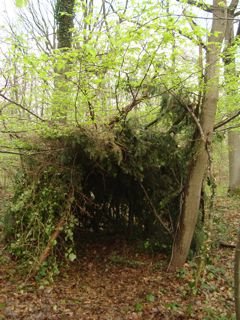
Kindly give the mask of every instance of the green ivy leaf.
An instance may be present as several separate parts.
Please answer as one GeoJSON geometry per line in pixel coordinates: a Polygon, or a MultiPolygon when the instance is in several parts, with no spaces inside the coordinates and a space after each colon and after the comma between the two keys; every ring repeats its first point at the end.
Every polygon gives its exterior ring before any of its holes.
{"type": "Polygon", "coordinates": [[[72,262],[76,259],[76,255],[74,253],[70,253],[68,257],[71,262],[72,262]]]}

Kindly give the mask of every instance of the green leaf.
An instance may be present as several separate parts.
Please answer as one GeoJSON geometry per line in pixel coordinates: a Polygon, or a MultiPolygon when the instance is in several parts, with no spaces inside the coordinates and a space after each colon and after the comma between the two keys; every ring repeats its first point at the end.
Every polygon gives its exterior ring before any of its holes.
{"type": "Polygon", "coordinates": [[[149,302],[154,302],[155,300],[155,296],[154,295],[150,293],[151,294],[147,294],[146,297],[146,301],[149,302]]]}
{"type": "Polygon", "coordinates": [[[75,260],[76,259],[76,255],[74,253],[70,253],[68,257],[71,262],[75,260]]]}
{"type": "Polygon", "coordinates": [[[6,306],[6,304],[4,303],[0,303],[0,309],[4,309],[6,306]]]}
{"type": "Polygon", "coordinates": [[[136,303],[135,306],[135,311],[137,312],[141,312],[143,309],[143,305],[140,303],[136,303]]]}
{"type": "Polygon", "coordinates": [[[26,0],[15,0],[15,3],[17,7],[21,8],[27,5],[28,1],[26,0]]]}

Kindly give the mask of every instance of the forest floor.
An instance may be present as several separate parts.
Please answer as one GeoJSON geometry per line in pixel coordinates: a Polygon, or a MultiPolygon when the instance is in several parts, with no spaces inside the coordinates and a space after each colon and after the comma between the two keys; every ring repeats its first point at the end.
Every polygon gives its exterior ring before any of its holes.
{"type": "Polygon", "coordinates": [[[240,219],[239,202],[238,198],[217,197],[213,213],[212,247],[205,266],[200,266],[196,259],[186,264],[184,268],[176,273],[170,273],[166,272],[168,257],[162,254],[151,253],[131,247],[122,241],[116,240],[111,242],[91,243],[85,246],[78,260],[70,265],[61,267],[61,272],[55,279],[53,283],[31,281],[26,279],[19,266],[7,253],[2,245],[0,249],[0,319],[49,320],[57,319],[64,320],[126,320],[140,319],[145,320],[197,319],[206,320],[210,319],[227,320],[235,319],[234,314],[233,281],[234,248],[222,246],[220,242],[235,243],[240,219]]]}

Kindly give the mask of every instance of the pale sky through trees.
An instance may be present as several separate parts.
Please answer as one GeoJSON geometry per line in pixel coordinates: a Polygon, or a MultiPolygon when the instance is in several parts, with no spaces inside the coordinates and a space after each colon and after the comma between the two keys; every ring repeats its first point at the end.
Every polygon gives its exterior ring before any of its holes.
{"type": "MultiPolygon", "coordinates": [[[[17,11],[20,9],[17,9],[15,4],[15,0],[0,0],[0,7],[1,9],[3,14],[0,15],[0,25],[1,27],[5,25],[6,21],[10,20],[12,23],[17,17],[17,11]]],[[[205,20],[205,16],[209,18],[209,14],[197,8],[192,7],[192,11],[197,17],[196,16],[196,21],[203,27],[208,27],[209,23],[208,19],[205,20]]],[[[176,8],[176,16],[182,13],[176,8]]],[[[170,6],[173,10],[173,7],[170,2],[170,6]]],[[[32,3],[34,4],[34,0],[32,3]]],[[[96,1],[97,5],[98,1],[96,1]]]]}
{"type": "Polygon", "coordinates": [[[14,19],[12,18],[16,17],[16,7],[13,0],[0,0],[0,6],[2,13],[0,16],[0,24],[1,26],[5,24],[7,16],[10,19],[14,19]]]}

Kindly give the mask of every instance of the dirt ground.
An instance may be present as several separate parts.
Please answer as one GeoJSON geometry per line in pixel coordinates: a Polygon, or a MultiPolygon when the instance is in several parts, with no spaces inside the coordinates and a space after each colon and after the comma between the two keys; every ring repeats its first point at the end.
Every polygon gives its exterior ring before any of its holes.
{"type": "Polygon", "coordinates": [[[210,319],[227,320],[234,319],[233,276],[234,248],[222,246],[221,243],[235,243],[240,217],[238,207],[239,199],[216,197],[215,209],[212,213],[214,222],[212,231],[213,239],[211,252],[209,253],[206,265],[200,265],[197,258],[187,263],[183,269],[173,274],[166,271],[168,260],[166,255],[148,252],[131,247],[124,242],[119,240],[108,242],[88,243],[80,254],[79,259],[70,265],[61,266],[61,271],[53,283],[29,281],[17,263],[6,253],[2,244],[0,251],[0,319],[35,320],[51,320],[55,319],[64,320],[128,320],[139,319],[146,320],[197,319],[206,320],[210,319]]]}

